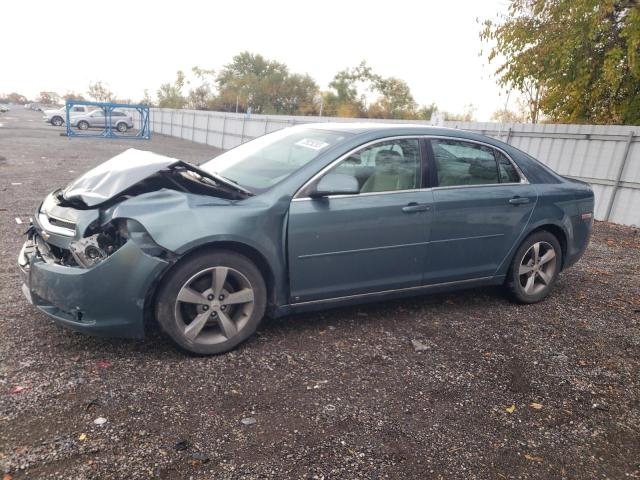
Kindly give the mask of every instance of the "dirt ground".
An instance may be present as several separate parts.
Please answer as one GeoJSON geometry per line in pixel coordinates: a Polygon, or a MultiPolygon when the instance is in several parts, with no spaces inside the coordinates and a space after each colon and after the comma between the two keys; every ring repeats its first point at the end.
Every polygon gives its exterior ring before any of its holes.
{"type": "Polygon", "coordinates": [[[16,260],[26,226],[14,220],[27,221],[45,194],[131,145],[199,163],[219,153],[213,148],[158,135],[150,142],[74,139],[59,136],[59,129],[44,124],[39,113],[17,110],[0,116],[0,407],[0,469],[7,479],[115,479],[312,478],[367,479],[424,478],[615,479],[640,477],[640,230],[598,222],[587,255],[574,267],[562,273],[553,295],[540,304],[525,306],[512,303],[499,288],[472,290],[295,316],[263,323],[256,336],[230,354],[208,358],[185,357],[157,332],[144,341],[98,339],[63,330],[34,309],[22,296],[16,260]],[[412,340],[424,346],[417,352],[412,340]]]}

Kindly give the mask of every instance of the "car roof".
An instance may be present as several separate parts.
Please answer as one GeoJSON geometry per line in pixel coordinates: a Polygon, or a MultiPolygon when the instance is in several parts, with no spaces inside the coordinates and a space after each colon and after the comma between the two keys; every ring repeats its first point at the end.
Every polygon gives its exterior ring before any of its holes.
{"type": "Polygon", "coordinates": [[[401,136],[406,135],[420,135],[453,137],[478,141],[501,147],[506,146],[503,142],[477,133],[465,130],[440,126],[435,126],[423,124],[407,123],[397,122],[399,123],[363,122],[325,122],[317,123],[301,124],[292,128],[304,128],[349,133],[353,135],[367,137],[371,139],[397,135],[401,136]]]}
{"type": "MultiPolygon", "coordinates": [[[[388,130],[409,129],[418,132],[431,132],[445,128],[441,127],[435,127],[430,125],[420,124],[404,123],[400,122],[396,123],[368,122],[348,122],[332,122],[312,123],[304,124],[303,127],[309,128],[342,132],[348,132],[356,134],[384,130],[388,130]]],[[[454,129],[445,129],[449,131],[454,129]]]]}

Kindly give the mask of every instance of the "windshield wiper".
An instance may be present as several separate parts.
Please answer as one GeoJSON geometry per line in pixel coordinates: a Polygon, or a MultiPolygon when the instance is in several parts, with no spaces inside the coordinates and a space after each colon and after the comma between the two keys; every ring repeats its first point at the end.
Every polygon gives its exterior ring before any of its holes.
{"type": "Polygon", "coordinates": [[[253,192],[251,192],[243,187],[235,180],[228,177],[222,175],[217,172],[213,172],[212,176],[213,175],[222,179],[229,183],[233,184],[236,187],[243,190],[249,194],[253,195],[253,192]]]}
{"type": "Polygon", "coordinates": [[[247,196],[254,196],[254,193],[231,180],[217,174],[211,173],[201,169],[200,168],[186,162],[181,161],[179,165],[203,178],[213,181],[220,187],[224,187],[247,196]]]}

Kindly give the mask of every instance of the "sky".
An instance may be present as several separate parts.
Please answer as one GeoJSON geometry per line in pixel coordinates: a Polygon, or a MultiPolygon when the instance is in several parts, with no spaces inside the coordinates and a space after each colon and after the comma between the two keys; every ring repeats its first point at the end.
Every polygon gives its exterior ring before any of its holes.
{"type": "Polygon", "coordinates": [[[0,93],[18,92],[34,99],[40,91],[54,91],[64,95],[67,91],[86,92],[90,82],[103,81],[121,98],[141,99],[145,88],[154,96],[160,84],[173,81],[177,70],[190,71],[193,66],[218,70],[238,53],[247,50],[287,64],[292,72],[310,74],[324,90],[337,71],[358,65],[364,59],[376,73],[406,80],[418,104],[435,102],[441,111],[462,112],[468,103],[476,106],[476,120],[488,121],[493,112],[504,107],[507,94],[498,86],[493,73],[497,65],[487,63],[486,54],[480,57],[479,20],[492,19],[506,11],[508,0],[460,0],[453,2],[430,0],[368,0],[326,0],[315,2],[281,0],[181,1],[111,0],[107,2],[10,0],[0,3],[0,17],[4,20],[0,29],[0,93]]]}

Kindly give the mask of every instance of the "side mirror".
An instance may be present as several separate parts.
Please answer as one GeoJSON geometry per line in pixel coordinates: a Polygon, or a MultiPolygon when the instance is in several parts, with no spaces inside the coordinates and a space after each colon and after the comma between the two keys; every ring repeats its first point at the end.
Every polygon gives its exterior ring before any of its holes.
{"type": "Polygon", "coordinates": [[[358,194],[360,190],[359,184],[356,178],[350,175],[335,173],[329,173],[320,180],[313,191],[308,195],[312,198],[319,198],[334,195],[351,195],[358,194]]]}

